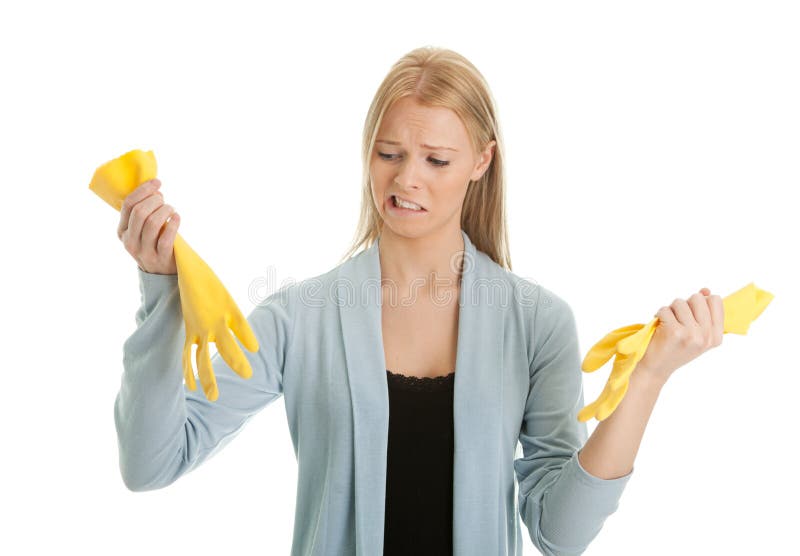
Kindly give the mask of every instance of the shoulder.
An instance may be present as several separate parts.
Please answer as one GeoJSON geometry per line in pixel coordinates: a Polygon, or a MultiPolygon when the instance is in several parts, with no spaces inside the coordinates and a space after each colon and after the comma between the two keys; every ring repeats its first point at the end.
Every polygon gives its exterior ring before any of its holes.
{"type": "Polygon", "coordinates": [[[518,310],[518,315],[525,330],[524,334],[527,344],[529,359],[535,354],[547,346],[563,341],[571,341],[576,334],[576,327],[575,316],[572,308],[565,298],[553,288],[542,284],[534,280],[504,269],[498,266],[505,275],[503,279],[507,282],[509,289],[514,292],[513,303],[518,310]]]}
{"type": "Polygon", "coordinates": [[[320,309],[337,307],[337,296],[342,295],[338,290],[337,282],[341,280],[340,272],[345,265],[351,264],[357,255],[322,273],[285,284],[280,285],[279,289],[264,297],[258,305],[267,307],[278,306],[284,308],[290,315],[300,315],[313,312],[318,313],[320,309]]]}
{"type": "Polygon", "coordinates": [[[546,320],[555,315],[571,313],[571,308],[565,299],[554,290],[530,278],[524,277],[497,264],[485,254],[478,252],[478,271],[476,275],[476,283],[489,280],[496,283],[511,294],[511,298],[531,322],[538,319],[546,320]]]}

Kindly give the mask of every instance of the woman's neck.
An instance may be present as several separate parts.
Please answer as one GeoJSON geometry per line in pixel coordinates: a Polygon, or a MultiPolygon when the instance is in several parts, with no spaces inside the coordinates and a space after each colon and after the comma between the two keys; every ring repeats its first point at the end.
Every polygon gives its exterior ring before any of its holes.
{"type": "Polygon", "coordinates": [[[415,238],[410,238],[399,235],[384,227],[379,240],[379,254],[382,282],[402,290],[414,289],[427,291],[441,287],[448,288],[457,285],[461,276],[463,254],[465,247],[461,229],[415,238]]]}

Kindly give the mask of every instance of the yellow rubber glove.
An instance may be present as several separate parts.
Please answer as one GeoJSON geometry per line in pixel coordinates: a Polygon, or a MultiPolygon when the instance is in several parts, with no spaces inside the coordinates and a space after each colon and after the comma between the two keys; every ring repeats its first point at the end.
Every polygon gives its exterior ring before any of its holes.
{"type": "MultiPolygon", "coordinates": [[[[176,262],[182,313],[184,318],[186,334],[182,360],[183,372],[186,383],[191,390],[197,390],[191,360],[192,345],[198,344],[196,356],[198,373],[205,395],[211,402],[218,399],[218,389],[211,362],[209,343],[215,342],[220,355],[239,376],[248,380],[253,374],[248,360],[229,332],[229,327],[249,351],[256,352],[259,348],[257,340],[249,324],[228,292],[213,271],[185,241],[178,233],[173,246],[176,262]]],[[[157,167],[155,157],[152,151],[133,150],[102,165],[96,170],[88,188],[119,212],[125,197],[141,184],[155,178],[157,167]]]]}
{"type": "MultiPolygon", "coordinates": [[[[584,372],[592,372],[600,368],[611,358],[615,358],[610,376],[603,390],[597,400],[583,408],[578,414],[578,420],[584,422],[594,417],[600,422],[612,414],[623,398],[627,390],[630,376],[645,353],[659,321],[657,316],[646,324],[635,324],[615,329],[600,340],[591,348],[585,357],[581,367],[584,372]]],[[[756,287],[753,282],[723,299],[724,322],[723,333],[746,334],[751,322],[759,316],[774,297],[771,293],[756,287]]]]}

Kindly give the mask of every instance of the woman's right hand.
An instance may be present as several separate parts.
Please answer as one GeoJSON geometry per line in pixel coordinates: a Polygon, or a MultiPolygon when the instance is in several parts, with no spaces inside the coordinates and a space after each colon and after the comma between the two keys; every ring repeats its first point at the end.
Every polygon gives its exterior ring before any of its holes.
{"type": "Polygon", "coordinates": [[[142,271],[155,274],[177,274],[177,267],[173,249],[174,241],[180,221],[179,215],[172,206],[164,204],[163,196],[159,190],[161,183],[157,178],[140,185],[125,197],[120,212],[120,220],[117,233],[125,248],[135,260],[142,271]]]}

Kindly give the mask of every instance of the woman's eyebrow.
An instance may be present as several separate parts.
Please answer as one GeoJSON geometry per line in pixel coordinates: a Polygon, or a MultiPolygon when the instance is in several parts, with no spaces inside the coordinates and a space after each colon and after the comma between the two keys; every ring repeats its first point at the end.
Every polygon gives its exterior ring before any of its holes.
{"type": "MultiPolygon", "coordinates": [[[[445,146],[434,146],[426,144],[422,144],[421,147],[430,149],[435,150],[450,150],[458,153],[458,150],[454,148],[445,146]]],[[[392,145],[400,145],[400,142],[388,140],[378,139],[374,142],[379,143],[384,143],[392,145]]]]}

